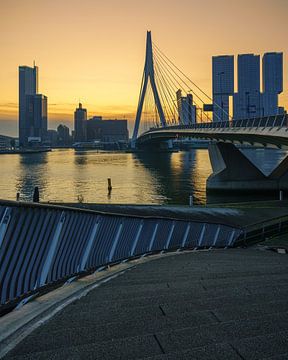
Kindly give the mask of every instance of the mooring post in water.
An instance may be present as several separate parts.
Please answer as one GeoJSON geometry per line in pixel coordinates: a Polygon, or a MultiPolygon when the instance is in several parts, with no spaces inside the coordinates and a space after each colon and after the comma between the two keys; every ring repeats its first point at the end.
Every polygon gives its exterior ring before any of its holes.
{"type": "Polygon", "coordinates": [[[106,179],[108,180],[108,193],[111,193],[112,189],[112,187],[111,178],[106,179]]]}
{"type": "Polygon", "coordinates": [[[39,189],[37,185],[34,189],[33,198],[33,202],[39,202],[39,189]]]}
{"type": "Polygon", "coordinates": [[[189,205],[190,207],[193,206],[193,195],[190,195],[189,198],[189,205]]]}
{"type": "Polygon", "coordinates": [[[279,200],[282,201],[283,201],[283,190],[280,190],[279,193],[279,200]]]}
{"type": "Polygon", "coordinates": [[[16,197],[16,201],[19,201],[20,199],[20,194],[21,193],[17,192],[16,197]]]}

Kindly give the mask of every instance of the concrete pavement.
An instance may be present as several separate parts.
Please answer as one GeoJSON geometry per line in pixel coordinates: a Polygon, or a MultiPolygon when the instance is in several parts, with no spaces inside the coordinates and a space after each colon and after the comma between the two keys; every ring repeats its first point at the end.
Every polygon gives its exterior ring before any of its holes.
{"type": "Polygon", "coordinates": [[[27,337],[14,349],[6,355],[5,359],[74,359],[221,359],[288,359],[288,255],[251,248],[249,249],[237,249],[189,252],[173,256],[164,256],[158,260],[143,263],[133,268],[116,279],[102,285],[84,297],[69,305],[27,337]]]}

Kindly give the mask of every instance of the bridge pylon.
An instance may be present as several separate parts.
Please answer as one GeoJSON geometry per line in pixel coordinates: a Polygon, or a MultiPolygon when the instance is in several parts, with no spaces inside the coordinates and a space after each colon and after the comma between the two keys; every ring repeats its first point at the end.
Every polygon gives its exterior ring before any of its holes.
{"type": "Polygon", "coordinates": [[[156,106],[158,112],[161,125],[164,126],[166,125],[166,121],[163,109],[161,104],[160,99],[155,80],[154,66],[152,46],[152,42],[151,31],[147,31],[146,48],[146,54],[145,63],[140,93],[136,117],[132,139],[132,147],[135,147],[140,124],[143,106],[148,83],[148,79],[150,82],[155,102],[156,106]]]}

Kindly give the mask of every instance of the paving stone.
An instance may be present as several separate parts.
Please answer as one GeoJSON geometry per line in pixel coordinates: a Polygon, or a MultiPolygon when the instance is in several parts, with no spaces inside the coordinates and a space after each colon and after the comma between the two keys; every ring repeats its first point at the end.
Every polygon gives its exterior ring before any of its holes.
{"type": "Polygon", "coordinates": [[[26,338],[7,355],[5,359],[41,360],[84,359],[167,359],[265,359],[283,360],[288,353],[286,337],[288,338],[288,263],[285,257],[276,253],[251,249],[234,249],[202,252],[189,252],[173,256],[167,256],[136,266],[132,270],[92,291],[88,295],[69,305],[48,322],[44,324],[26,338]]]}

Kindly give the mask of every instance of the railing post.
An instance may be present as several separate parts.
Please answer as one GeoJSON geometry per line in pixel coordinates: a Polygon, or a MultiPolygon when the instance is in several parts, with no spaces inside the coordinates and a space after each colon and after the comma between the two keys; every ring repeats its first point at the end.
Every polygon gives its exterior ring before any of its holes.
{"type": "Polygon", "coordinates": [[[65,221],[65,215],[64,211],[60,214],[60,219],[58,223],[52,240],[51,243],[47,256],[42,270],[39,282],[39,286],[42,286],[46,284],[48,274],[51,267],[52,263],[57,247],[61,232],[63,225],[65,221]]]}
{"type": "Polygon", "coordinates": [[[281,127],[283,127],[285,120],[286,116],[284,113],[281,125],[281,127]]]}
{"type": "Polygon", "coordinates": [[[174,230],[175,226],[175,222],[173,221],[170,231],[168,236],[167,241],[165,245],[165,249],[168,249],[170,244],[171,240],[174,230]]]}
{"type": "Polygon", "coordinates": [[[234,238],[235,232],[235,231],[234,229],[231,233],[230,237],[229,238],[228,246],[231,246],[234,238]]]}
{"type": "Polygon", "coordinates": [[[206,228],[206,224],[204,223],[202,227],[201,233],[199,239],[198,244],[199,248],[202,244],[202,243],[204,236],[206,228]]]}
{"type": "Polygon", "coordinates": [[[158,225],[160,224],[156,223],[152,236],[148,250],[149,251],[151,251],[156,237],[157,229],[158,231],[158,225]]]}
{"type": "Polygon", "coordinates": [[[217,228],[216,232],[214,237],[213,246],[215,246],[218,239],[221,227],[220,224],[217,228]]]}
{"type": "Polygon", "coordinates": [[[99,224],[99,216],[97,216],[96,221],[96,222],[93,227],[89,238],[87,244],[86,248],[81,261],[80,267],[80,271],[84,271],[85,270],[88,259],[89,256],[98,230],[99,224]]]}
{"type": "Polygon", "coordinates": [[[119,226],[115,237],[114,242],[111,248],[108,260],[110,262],[112,261],[116,248],[117,245],[120,238],[120,236],[122,231],[123,225],[122,220],[119,226]]]}
{"type": "Polygon", "coordinates": [[[2,245],[5,235],[6,231],[10,221],[11,217],[11,209],[7,207],[5,210],[0,223],[0,250],[2,245]]]}
{"type": "Polygon", "coordinates": [[[184,248],[185,247],[188,236],[191,226],[188,222],[188,224],[181,244],[181,248],[184,248]]]}
{"type": "Polygon", "coordinates": [[[141,220],[141,222],[139,226],[139,228],[137,232],[137,234],[135,238],[135,240],[132,246],[130,253],[131,256],[133,256],[135,252],[136,247],[140,237],[143,226],[143,220],[141,220]]]}

